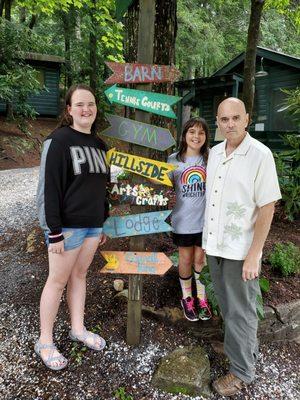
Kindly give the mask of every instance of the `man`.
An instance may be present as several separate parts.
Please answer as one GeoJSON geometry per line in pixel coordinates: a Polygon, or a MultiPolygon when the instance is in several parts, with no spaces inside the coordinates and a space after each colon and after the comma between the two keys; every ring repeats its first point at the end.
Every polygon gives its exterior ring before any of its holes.
{"type": "Polygon", "coordinates": [[[263,247],[268,234],[273,216],[275,202],[281,197],[275,165],[271,151],[264,145],[250,136],[246,131],[249,121],[249,117],[241,100],[234,98],[228,98],[219,105],[217,116],[217,126],[226,140],[211,149],[207,169],[207,199],[203,237],[203,247],[206,251],[210,272],[216,295],[225,325],[224,350],[230,362],[230,369],[229,373],[213,382],[213,388],[222,396],[232,396],[254,379],[256,361],[258,352],[257,335],[258,320],[256,310],[256,299],[260,292],[258,279],[263,247]]]}

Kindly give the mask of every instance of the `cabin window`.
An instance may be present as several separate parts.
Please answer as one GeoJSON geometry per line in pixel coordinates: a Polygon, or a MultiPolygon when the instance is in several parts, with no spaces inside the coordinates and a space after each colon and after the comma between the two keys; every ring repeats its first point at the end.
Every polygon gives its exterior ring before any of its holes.
{"type": "Polygon", "coordinates": [[[39,83],[39,89],[41,89],[41,90],[45,88],[45,71],[41,69],[36,69],[35,72],[35,78],[39,83]]]}
{"type": "Polygon", "coordinates": [[[271,131],[294,131],[299,130],[297,128],[297,124],[288,113],[286,110],[281,111],[284,107],[285,102],[287,95],[279,89],[272,90],[271,101],[271,111],[270,109],[271,116],[271,131]]]}

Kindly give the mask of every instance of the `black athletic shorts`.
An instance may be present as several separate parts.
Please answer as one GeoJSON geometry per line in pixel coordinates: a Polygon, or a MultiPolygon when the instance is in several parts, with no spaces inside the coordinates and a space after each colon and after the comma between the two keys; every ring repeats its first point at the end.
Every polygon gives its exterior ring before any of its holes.
{"type": "Polygon", "coordinates": [[[173,232],[172,235],[174,244],[179,247],[188,247],[195,246],[202,247],[202,232],[191,234],[178,234],[173,232]]]}

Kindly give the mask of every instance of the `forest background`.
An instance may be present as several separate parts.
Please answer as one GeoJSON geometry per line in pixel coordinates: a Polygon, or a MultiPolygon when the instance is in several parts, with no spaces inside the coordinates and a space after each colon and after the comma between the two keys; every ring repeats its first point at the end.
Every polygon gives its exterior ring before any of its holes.
{"type": "MultiPolygon", "coordinates": [[[[106,111],[109,106],[103,96],[104,80],[111,74],[103,61],[136,61],[136,54],[137,12],[129,12],[119,23],[115,17],[116,8],[114,0],[0,0],[0,95],[8,104],[13,101],[18,103],[13,112],[9,108],[8,113],[12,117],[34,117],[34,112],[26,103],[27,95],[41,89],[34,69],[24,63],[26,51],[61,56],[65,58],[61,76],[61,90],[63,95],[66,88],[77,82],[85,82],[95,89],[101,104],[101,110],[106,111]]],[[[299,0],[212,0],[208,1],[192,0],[162,0],[156,2],[156,12],[163,17],[157,19],[155,47],[155,63],[175,63],[182,73],[181,79],[208,76],[246,49],[251,9],[251,5],[263,3],[258,45],[294,56],[300,56],[300,11],[299,0]],[[166,18],[171,16],[172,20],[168,29],[166,18]]]]}

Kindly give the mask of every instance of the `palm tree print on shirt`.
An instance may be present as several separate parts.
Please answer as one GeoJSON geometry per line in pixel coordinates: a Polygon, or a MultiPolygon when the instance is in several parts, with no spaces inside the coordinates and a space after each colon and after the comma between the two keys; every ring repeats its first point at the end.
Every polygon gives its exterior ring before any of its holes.
{"type": "Polygon", "coordinates": [[[242,228],[239,226],[233,223],[230,224],[232,225],[225,225],[224,230],[224,234],[228,234],[230,236],[231,240],[239,240],[242,235],[242,228]]]}
{"type": "Polygon", "coordinates": [[[245,209],[242,204],[240,205],[236,202],[232,202],[227,204],[227,211],[226,215],[229,216],[231,216],[231,214],[234,218],[239,220],[240,219],[245,216],[246,211],[246,207],[245,209]]]}

